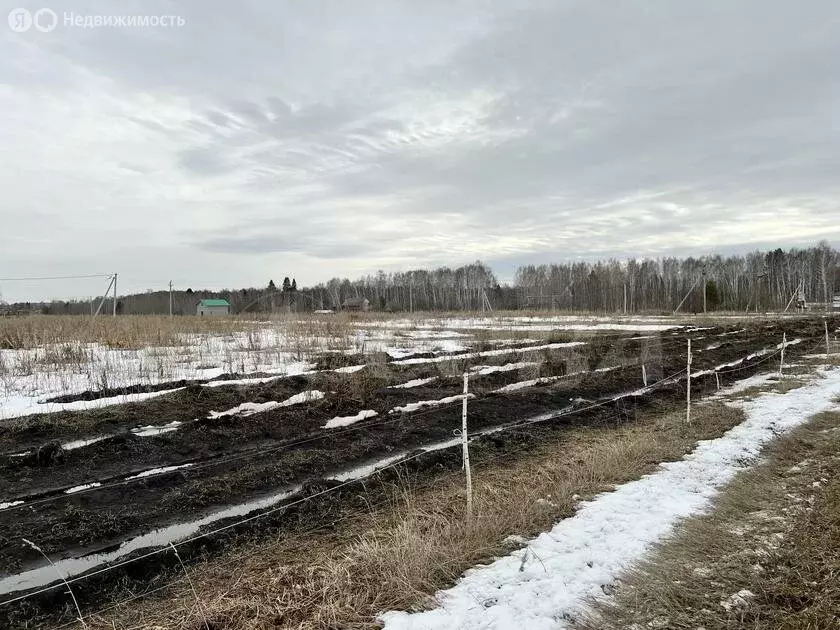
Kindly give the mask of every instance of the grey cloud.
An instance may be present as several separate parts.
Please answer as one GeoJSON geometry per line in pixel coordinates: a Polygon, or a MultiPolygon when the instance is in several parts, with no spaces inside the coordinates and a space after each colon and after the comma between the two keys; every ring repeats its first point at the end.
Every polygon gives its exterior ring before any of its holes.
{"type": "Polygon", "coordinates": [[[649,254],[710,246],[693,240],[706,233],[723,248],[749,248],[751,243],[795,243],[812,235],[836,238],[840,129],[835,123],[840,94],[834,63],[840,53],[840,4],[816,0],[806,8],[781,0],[694,3],[653,0],[642,5],[601,0],[457,0],[276,3],[199,1],[111,3],[73,0],[76,14],[176,14],[188,19],[185,29],[57,29],[47,37],[0,35],[0,105],[9,115],[0,125],[0,144],[9,147],[0,184],[17,212],[33,211],[44,190],[36,175],[45,159],[51,172],[62,173],[60,200],[90,235],[102,229],[95,217],[73,208],[98,190],[120,191],[125,229],[154,208],[179,224],[174,231],[139,222],[174,263],[201,267],[207,256],[231,254],[256,271],[264,256],[308,262],[329,276],[340,258],[368,268],[488,258],[503,265],[562,257],[649,254]],[[46,157],[36,147],[55,147],[46,157]]]}

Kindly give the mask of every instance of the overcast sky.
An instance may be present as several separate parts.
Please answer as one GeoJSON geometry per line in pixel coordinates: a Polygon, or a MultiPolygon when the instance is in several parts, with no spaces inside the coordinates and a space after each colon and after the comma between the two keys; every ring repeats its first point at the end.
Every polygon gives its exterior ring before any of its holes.
{"type": "MultiPolygon", "coordinates": [[[[68,1],[47,3],[0,0],[4,15],[16,7],[53,9],[59,16],[55,30],[16,32],[0,21],[0,278],[118,272],[123,291],[162,288],[171,278],[179,288],[260,285],[294,275],[302,286],[343,275],[486,260],[506,279],[517,264],[576,258],[747,251],[757,247],[840,241],[840,2],[830,0],[675,1],[454,0],[68,1]],[[184,17],[185,26],[79,28],[64,24],[65,12],[81,16],[174,15],[184,17]]],[[[45,283],[0,282],[5,300],[97,294],[101,281],[45,283]]]]}

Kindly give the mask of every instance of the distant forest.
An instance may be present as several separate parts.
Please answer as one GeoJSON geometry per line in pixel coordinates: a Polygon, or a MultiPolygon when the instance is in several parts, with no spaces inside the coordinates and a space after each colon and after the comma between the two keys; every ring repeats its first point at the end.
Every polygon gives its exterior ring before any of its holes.
{"type": "MultiPolygon", "coordinates": [[[[824,241],[812,248],[754,252],[743,256],[675,257],[527,265],[518,268],[512,285],[500,284],[491,268],[480,261],[460,267],[387,273],[383,271],[354,280],[335,278],[326,283],[299,288],[296,279],[285,278],[278,287],[272,278],[265,286],[217,291],[190,288],[173,292],[173,313],[195,314],[198,301],[204,298],[226,298],[231,304],[232,313],[304,312],[322,309],[340,309],[349,300],[368,299],[371,310],[402,312],[412,311],[511,310],[522,309],[584,311],[611,313],[671,313],[679,304],[684,312],[702,312],[704,290],[707,310],[754,311],[794,308],[800,295],[808,304],[829,305],[836,291],[840,291],[840,253],[824,241]]],[[[118,297],[118,314],[165,314],[169,312],[169,291],[152,291],[118,297]]],[[[101,297],[92,302],[59,301],[43,304],[21,303],[9,305],[5,309],[58,314],[89,314],[101,297]]]]}

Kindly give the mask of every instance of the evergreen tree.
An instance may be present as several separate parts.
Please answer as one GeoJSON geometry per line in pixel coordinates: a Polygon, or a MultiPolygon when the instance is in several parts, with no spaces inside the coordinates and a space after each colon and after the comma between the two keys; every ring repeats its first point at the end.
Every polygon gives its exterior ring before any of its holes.
{"type": "Polygon", "coordinates": [[[282,292],[287,292],[291,290],[291,285],[289,277],[285,277],[283,281],[282,288],[282,292]]]}
{"type": "Polygon", "coordinates": [[[269,282],[268,286],[268,290],[272,291],[276,290],[276,286],[272,278],[269,282]]]}
{"type": "Polygon", "coordinates": [[[297,291],[297,285],[296,280],[294,277],[292,280],[291,286],[291,290],[293,291],[297,291]]]}

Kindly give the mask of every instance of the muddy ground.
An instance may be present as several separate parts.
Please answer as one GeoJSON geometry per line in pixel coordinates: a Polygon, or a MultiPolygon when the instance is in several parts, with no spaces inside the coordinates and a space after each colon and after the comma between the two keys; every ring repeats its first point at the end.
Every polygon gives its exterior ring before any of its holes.
{"type": "MultiPolygon", "coordinates": [[[[743,358],[752,352],[777,345],[783,332],[804,342],[787,348],[788,359],[813,351],[822,336],[822,319],[755,325],[743,333],[728,335],[744,326],[629,336],[607,335],[588,338],[586,345],[544,350],[511,349],[499,355],[414,364],[391,361],[382,355],[367,358],[367,367],[355,373],[323,371],[361,363],[362,357],[324,356],[315,373],[273,380],[266,383],[209,387],[194,382],[179,391],[146,401],[94,410],[34,416],[0,424],[0,479],[0,502],[24,501],[23,505],[0,511],[0,578],[44,564],[41,555],[20,541],[30,539],[54,559],[111,549],[122,541],[164,525],[199,518],[215,510],[301,484],[310,493],[334,483],[325,478],[371,461],[450,439],[460,424],[460,402],[403,413],[387,413],[396,406],[457,395],[462,389],[461,373],[470,367],[528,361],[540,364],[471,378],[470,431],[479,432],[570,407],[584,410],[536,424],[513,427],[475,441],[475,457],[517,449],[524,441],[562,438],[563,427],[632,421],[638,409],[672,403],[686,396],[684,381],[661,385],[651,392],[591,409],[588,404],[641,388],[640,357],[644,357],[650,382],[683,370],[687,335],[693,339],[695,372],[743,358]],[[209,418],[209,412],[226,410],[244,402],[281,401],[307,390],[324,391],[326,398],[245,417],[209,418]],[[590,373],[502,394],[493,392],[501,386],[534,378],[586,371],[590,373]],[[326,430],[323,423],[337,416],[351,416],[362,410],[374,410],[379,415],[344,428],[326,430]],[[167,424],[175,421],[183,423],[177,431],[141,438],[129,430],[138,426],[167,424]],[[152,468],[190,463],[192,467],[128,482],[124,478],[152,468]],[[58,447],[61,442],[103,436],[107,439],[69,451],[58,447]],[[434,376],[438,379],[422,387],[403,389],[388,386],[434,376]],[[66,495],[65,489],[96,481],[103,487],[66,495]]],[[[180,549],[182,557],[206,554],[237,539],[308,526],[377,498],[379,484],[388,474],[374,484],[358,483],[180,549]]],[[[119,570],[74,583],[77,598],[95,601],[152,583],[172,569],[172,554],[161,554],[119,570]]],[[[66,615],[66,595],[59,589],[22,603],[0,607],[0,626],[36,627],[66,615]]],[[[460,455],[452,449],[425,454],[405,466],[427,474],[460,467],[460,455]]],[[[778,358],[757,357],[720,376],[722,385],[778,365],[778,358]]],[[[693,380],[691,392],[699,396],[717,387],[714,374],[693,380]]],[[[0,602],[17,594],[5,593],[0,602]]]]}

